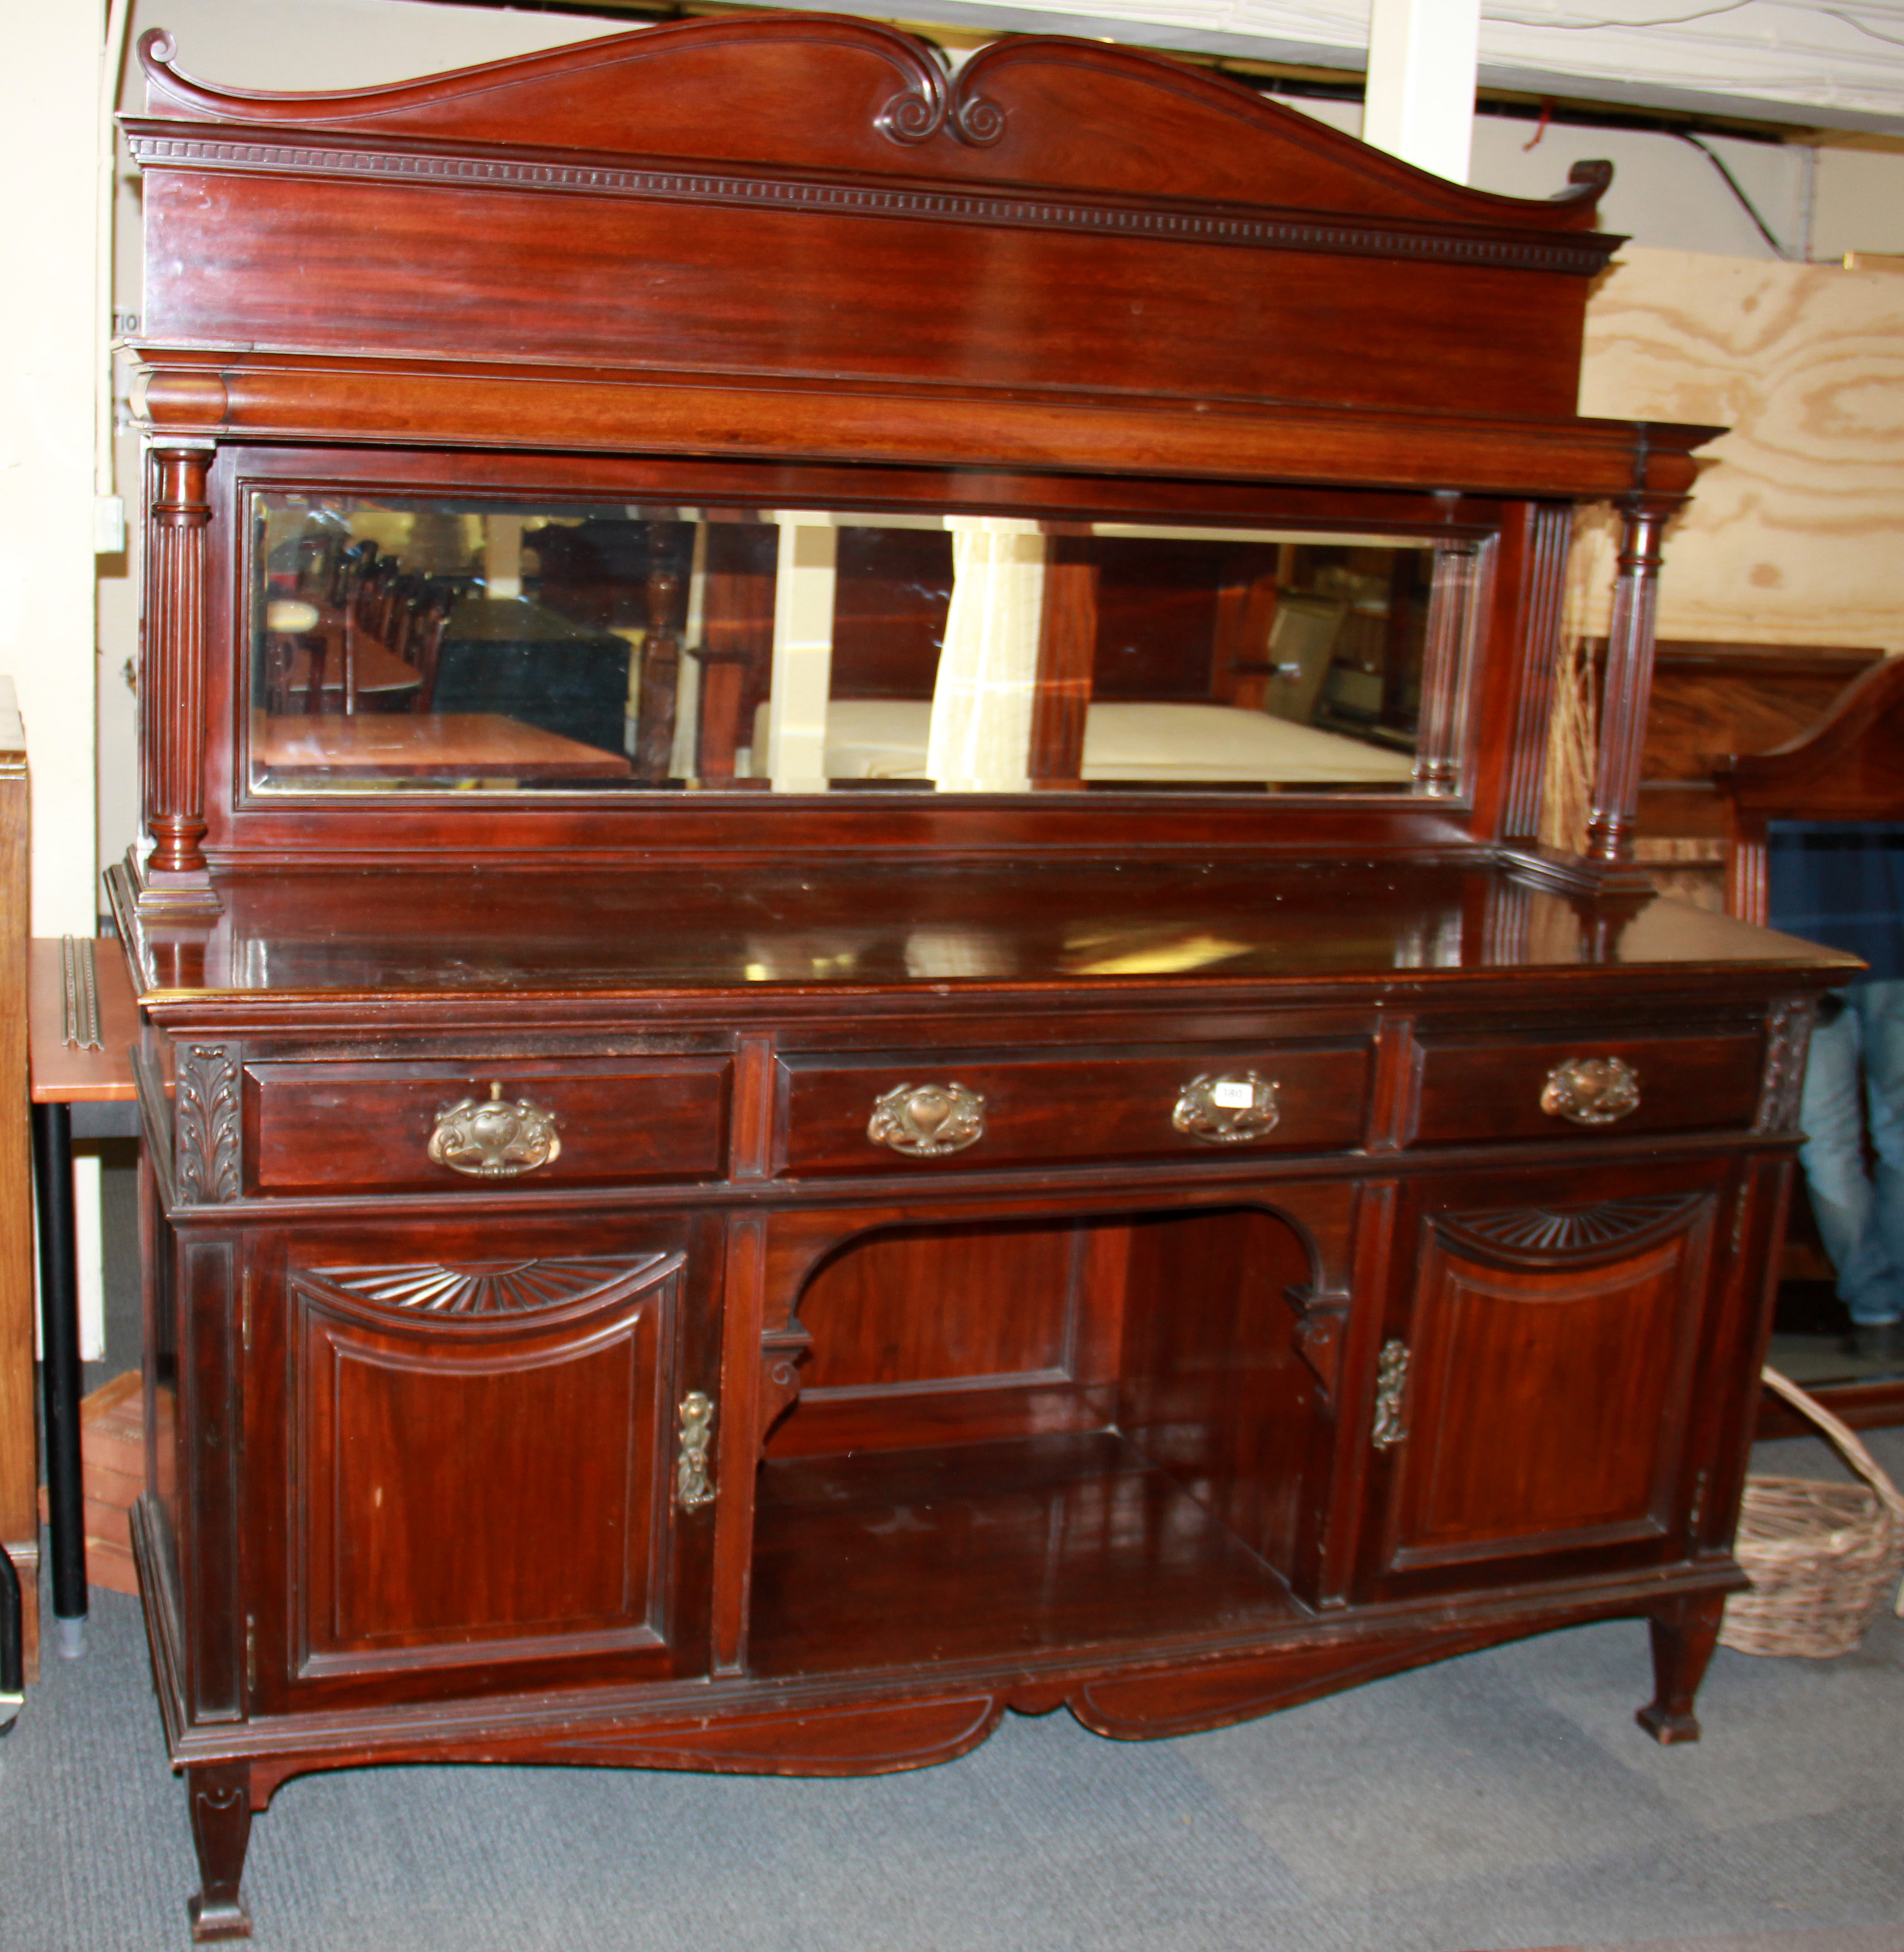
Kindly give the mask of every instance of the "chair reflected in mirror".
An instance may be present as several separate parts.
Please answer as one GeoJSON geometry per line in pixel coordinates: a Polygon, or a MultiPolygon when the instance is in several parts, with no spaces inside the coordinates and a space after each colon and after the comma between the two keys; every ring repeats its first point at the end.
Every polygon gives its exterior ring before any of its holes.
{"type": "Polygon", "coordinates": [[[1262,708],[1272,715],[1294,724],[1312,724],[1349,606],[1343,600],[1284,593],[1280,596],[1262,666],[1238,662],[1239,671],[1261,672],[1267,677],[1262,708]]]}

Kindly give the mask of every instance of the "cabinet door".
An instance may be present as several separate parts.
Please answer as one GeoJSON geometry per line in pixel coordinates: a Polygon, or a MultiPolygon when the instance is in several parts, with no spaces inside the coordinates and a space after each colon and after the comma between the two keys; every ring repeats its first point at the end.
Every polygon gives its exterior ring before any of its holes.
{"type": "Polygon", "coordinates": [[[1366,1597],[1379,1597],[1659,1564],[1685,1556],[1698,1466],[1689,1429],[1699,1350],[1722,1270],[1715,1265],[1715,1220],[1732,1193],[1727,1169],[1718,1168],[1432,1181],[1405,1197],[1396,1240],[1397,1272],[1364,1401],[1372,1460],[1361,1584],[1366,1597]]]}
{"type": "Polygon", "coordinates": [[[247,1583],[258,1596],[253,1700],[266,1709],[351,1700],[395,1700],[597,1680],[652,1681],[705,1671],[707,1554],[712,1492],[702,1466],[708,1419],[690,1398],[713,1370],[708,1309],[689,1306],[691,1259],[679,1229],[538,1230],[514,1225],[492,1240],[480,1231],[292,1235],[254,1328],[247,1388],[252,1444],[277,1462],[252,1477],[261,1510],[251,1537],[283,1538],[282,1585],[254,1557],[247,1583]]]}

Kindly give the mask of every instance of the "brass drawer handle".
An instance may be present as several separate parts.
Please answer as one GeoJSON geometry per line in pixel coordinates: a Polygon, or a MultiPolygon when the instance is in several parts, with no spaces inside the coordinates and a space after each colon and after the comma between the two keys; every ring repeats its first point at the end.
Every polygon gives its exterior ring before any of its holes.
{"type": "Polygon", "coordinates": [[[897,1085],[877,1097],[866,1129],[868,1139],[908,1157],[939,1157],[964,1150],[986,1135],[983,1096],[955,1082],[897,1085]]]}
{"type": "Polygon", "coordinates": [[[502,1083],[492,1081],[488,1100],[467,1097],[439,1111],[427,1149],[430,1160],[462,1174],[486,1178],[515,1177],[555,1161],[561,1153],[555,1113],[525,1099],[503,1101],[502,1083]]]}
{"type": "Polygon", "coordinates": [[[1200,1076],[1183,1087],[1174,1109],[1171,1121],[1176,1129],[1211,1144],[1243,1143],[1265,1137],[1277,1126],[1280,1116],[1278,1084],[1251,1071],[1239,1074],[1200,1076]]]}
{"type": "Polygon", "coordinates": [[[1546,1078],[1540,1101],[1543,1112],[1584,1126],[1602,1126],[1615,1123],[1637,1109],[1641,1101],[1637,1076],[1634,1069],[1619,1057],[1571,1059],[1555,1067],[1546,1078]]]}

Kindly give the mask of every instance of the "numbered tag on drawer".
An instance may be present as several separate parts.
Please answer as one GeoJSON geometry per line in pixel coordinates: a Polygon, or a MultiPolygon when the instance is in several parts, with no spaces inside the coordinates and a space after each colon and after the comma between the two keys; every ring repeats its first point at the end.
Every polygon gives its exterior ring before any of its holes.
{"type": "Polygon", "coordinates": [[[1218,1076],[1203,1075],[1184,1085],[1173,1109],[1171,1121],[1177,1130],[1205,1143],[1224,1144],[1243,1143],[1265,1137],[1280,1121],[1279,1089],[1276,1083],[1251,1071],[1218,1076]]]}

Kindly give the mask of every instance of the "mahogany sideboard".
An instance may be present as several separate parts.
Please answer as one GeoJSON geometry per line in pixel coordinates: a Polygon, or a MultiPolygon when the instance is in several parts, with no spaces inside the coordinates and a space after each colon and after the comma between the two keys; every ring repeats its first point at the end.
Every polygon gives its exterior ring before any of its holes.
{"type": "Polygon", "coordinates": [[[1070,1710],[1113,1737],[1205,1729],[1469,1648],[1612,1616],[1650,1625],[1654,1735],[1686,1740],[1726,1594],[1812,1001],[1847,959],[1652,896],[1630,859],[1660,533],[1712,430],[1574,415],[1584,293],[1617,242],[1593,229],[1597,165],[1551,204],[1499,199],[1428,177],[1222,81],[1094,43],[1001,42],[957,70],[885,28],[805,14],[670,27],[357,95],[260,96],[195,82],[148,36],[149,112],[127,124],[145,180],[145,840],[111,888],[142,1008],[149,1480],[136,1541],[160,1704],[199,1850],[199,1938],[248,1932],[239,1885],[252,1816],[299,1772],[421,1758],[836,1773],[893,1770],[958,1756],[1012,1710],[1070,1710]],[[1535,838],[1567,540],[1576,503],[1602,498],[1624,519],[1589,853],[1556,856],[1535,838]],[[516,729],[430,770],[376,764],[471,715],[516,729]],[[551,776],[507,758],[556,740],[586,758],[551,776]]]}

